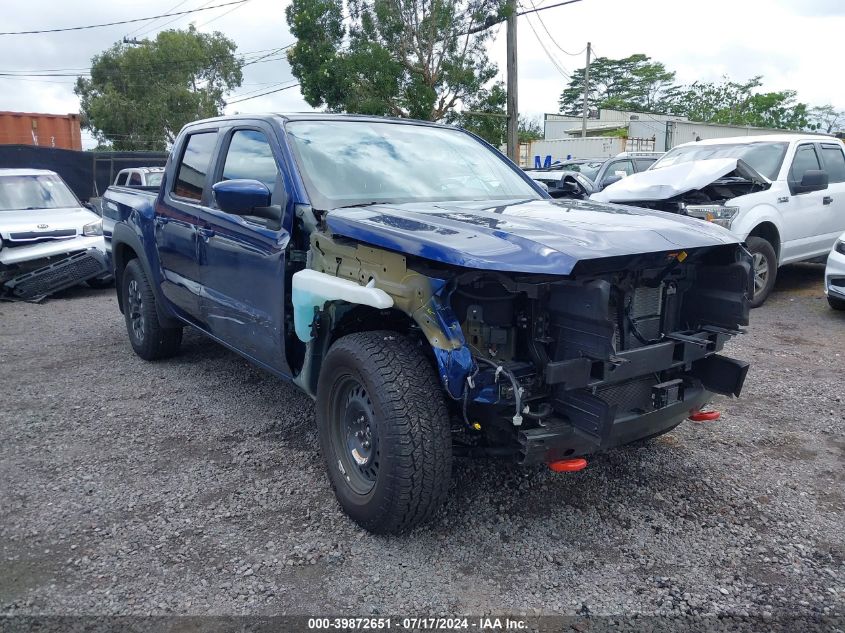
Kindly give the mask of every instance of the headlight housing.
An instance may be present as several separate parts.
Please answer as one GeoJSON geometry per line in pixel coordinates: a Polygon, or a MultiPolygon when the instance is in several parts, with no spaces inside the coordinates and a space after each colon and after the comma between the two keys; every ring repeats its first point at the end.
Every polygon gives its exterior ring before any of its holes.
{"type": "MultiPolygon", "coordinates": [[[[835,245],[834,248],[835,251],[840,254],[845,255],[845,240],[838,240],[835,245]]],[[[0,240],[0,244],[2,244],[2,240],[0,240]]]]}
{"type": "Polygon", "coordinates": [[[739,207],[731,206],[726,206],[715,204],[710,205],[686,205],[685,208],[687,215],[708,221],[729,229],[733,220],[740,210],[739,207]]]}
{"type": "Polygon", "coordinates": [[[101,219],[90,223],[83,226],[82,232],[84,236],[103,236],[102,220],[101,219]]]}

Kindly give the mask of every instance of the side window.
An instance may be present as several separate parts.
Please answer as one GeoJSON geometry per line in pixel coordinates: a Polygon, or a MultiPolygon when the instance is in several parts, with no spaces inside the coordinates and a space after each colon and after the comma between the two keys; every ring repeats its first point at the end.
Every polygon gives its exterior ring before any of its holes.
{"type": "Polygon", "coordinates": [[[800,183],[805,172],[809,170],[817,170],[821,169],[820,164],[813,145],[811,144],[806,144],[798,147],[790,169],[789,181],[800,183]]]}
{"type": "Polygon", "coordinates": [[[222,180],[239,179],[250,179],[257,180],[265,184],[272,193],[274,189],[278,172],[276,160],[271,147],[265,135],[261,132],[253,130],[238,130],[233,133],[227,152],[222,174],[222,180]]]}
{"type": "Polygon", "coordinates": [[[625,176],[631,175],[634,171],[633,165],[630,160],[624,160],[622,161],[614,161],[609,165],[604,177],[605,179],[618,173],[621,175],[623,172],[625,176]]]}
{"type": "Polygon", "coordinates": [[[821,147],[825,169],[828,174],[830,183],[839,182],[845,182],[845,154],[840,146],[832,144],[822,144],[821,147]]]}
{"type": "Polygon", "coordinates": [[[120,186],[126,184],[128,173],[122,172],[120,173],[119,173],[116,179],[115,184],[120,186]]]}
{"type": "Polygon", "coordinates": [[[177,174],[172,191],[174,195],[199,201],[202,197],[206,177],[217,138],[217,132],[203,132],[190,135],[187,140],[181,162],[178,167],[177,174]]]}
{"type": "Polygon", "coordinates": [[[637,172],[641,172],[646,170],[657,160],[652,158],[643,158],[641,159],[635,159],[635,163],[637,170],[637,172]]]}
{"type": "Polygon", "coordinates": [[[130,186],[134,185],[138,185],[139,187],[142,183],[141,182],[141,177],[139,173],[135,172],[131,174],[128,183],[130,186]]]}

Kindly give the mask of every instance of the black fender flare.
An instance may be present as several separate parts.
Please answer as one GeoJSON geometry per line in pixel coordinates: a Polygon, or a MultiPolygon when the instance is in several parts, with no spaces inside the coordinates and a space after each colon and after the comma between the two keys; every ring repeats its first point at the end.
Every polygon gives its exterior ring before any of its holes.
{"type": "MultiPolygon", "coordinates": [[[[122,296],[122,279],[123,271],[130,258],[121,255],[124,246],[133,252],[140,263],[148,280],[152,281],[154,278],[150,264],[146,257],[146,253],[142,241],[134,231],[125,223],[119,222],[114,226],[112,238],[112,256],[116,288],[119,308],[122,314],[124,310],[122,296]]],[[[156,300],[156,310],[160,324],[165,327],[179,327],[185,324],[166,308],[167,302],[158,284],[151,283],[152,290],[156,300]]]]}

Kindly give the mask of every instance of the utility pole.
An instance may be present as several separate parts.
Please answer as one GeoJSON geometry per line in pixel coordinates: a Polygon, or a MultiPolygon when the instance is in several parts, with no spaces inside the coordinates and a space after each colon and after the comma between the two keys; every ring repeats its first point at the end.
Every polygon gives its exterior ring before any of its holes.
{"type": "Polygon", "coordinates": [[[591,43],[588,41],[586,52],[586,64],[584,74],[584,92],[583,103],[582,126],[582,132],[581,134],[582,138],[587,136],[588,101],[589,85],[589,73],[591,53],[591,43]]]}
{"type": "Polygon", "coordinates": [[[506,66],[507,82],[507,156],[519,165],[518,117],[517,74],[517,0],[508,0],[509,13],[507,19],[507,62],[506,66]]]}

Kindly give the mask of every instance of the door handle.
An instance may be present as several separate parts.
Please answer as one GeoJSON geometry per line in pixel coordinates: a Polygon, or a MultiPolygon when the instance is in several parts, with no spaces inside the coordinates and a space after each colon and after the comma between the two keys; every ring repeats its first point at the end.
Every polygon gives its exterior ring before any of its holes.
{"type": "Polygon", "coordinates": [[[833,199],[831,196],[824,196],[823,199],[823,203],[824,205],[828,205],[832,203],[833,199]]]}
{"type": "Polygon", "coordinates": [[[200,236],[207,241],[210,238],[215,236],[216,232],[212,229],[204,228],[199,228],[198,232],[200,236]]]}

